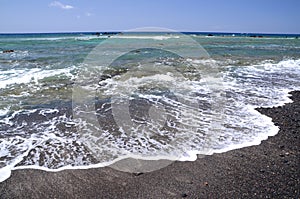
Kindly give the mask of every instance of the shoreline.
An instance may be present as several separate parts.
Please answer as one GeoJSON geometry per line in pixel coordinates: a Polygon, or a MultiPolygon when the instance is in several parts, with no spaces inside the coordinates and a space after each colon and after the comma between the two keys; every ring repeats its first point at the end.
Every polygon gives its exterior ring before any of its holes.
{"type": "Polygon", "coordinates": [[[300,169],[298,168],[300,164],[300,91],[293,91],[290,98],[295,102],[274,108],[256,108],[259,112],[270,117],[277,127],[279,125],[280,131],[274,136],[270,137],[259,145],[252,146],[200,158],[192,162],[174,162],[169,166],[153,172],[136,175],[117,171],[110,168],[101,168],[77,170],[65,170],[57,172],[48,172],[41,170],[25,169],[27,170],[13,170],[11,177],[0,184],[0,198],[227,198],[254,198],[300,198],[300,169]]]}

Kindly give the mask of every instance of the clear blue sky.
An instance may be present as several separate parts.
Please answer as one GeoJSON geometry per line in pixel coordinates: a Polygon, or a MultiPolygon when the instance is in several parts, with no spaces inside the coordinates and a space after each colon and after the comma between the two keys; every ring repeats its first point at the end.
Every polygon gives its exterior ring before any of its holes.
{"type": "Polygon", "coordinates": [[[300,0],[84,0],[0,0],[0,32],[61,32],[84,31],[121,31],[141,27],[147,27],[151,26],[168,28],[180,31],[248,32],[279,33],[300,33],[300,0]]]}

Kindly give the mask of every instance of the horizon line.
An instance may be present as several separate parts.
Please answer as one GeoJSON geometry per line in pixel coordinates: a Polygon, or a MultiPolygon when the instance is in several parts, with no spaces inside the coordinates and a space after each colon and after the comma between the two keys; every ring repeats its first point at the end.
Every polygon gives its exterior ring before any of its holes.
{"type": "MultiPolygon", "coordinates": [[[[300,35],[300,33],[292,33],[274,32],[252,32],[228,31],[199,31],[185,30],[182,30],[173,32],[174,33],[178,32],[181,33],[213,33],[218,34],[222,33],[229,34],[260,34],[277,35],[281,35],[279,34],[286,35],[300,35]]],[[[46,32],[48,31],[42,32],[0,32],[0,34],[54,34],[73,33],[98,33],[96,32],[103,33],[120,33],[124,32],[125,33],[129,31],[108,30],[104,30],[106,31],[101,30],[103,31],[52,31],[46,32]]],[[[144,32],[146,33],[148,31],[136,31],[139,32],[144,32]]],[[[162,32],[168,33],[168,31],[164,31],[162,32]]],[[[158,32],[160,32],[161,31],[156,31],[158,32]]],[[[156,32],[155,31],[151,31],[154,32],[156,32]]]]}

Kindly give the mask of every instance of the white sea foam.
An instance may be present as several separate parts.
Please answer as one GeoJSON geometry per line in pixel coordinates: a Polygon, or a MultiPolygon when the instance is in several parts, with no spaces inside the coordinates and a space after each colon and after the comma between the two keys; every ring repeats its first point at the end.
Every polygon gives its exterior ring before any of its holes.
{"type": "Polygon", "coordinates": [[[52,41],[71,40],[86,41],[90,40],[99,39],[116,38],[125,39],[144,39],[163,40],[175,38],[175,39],[180,37],[179,36],[173,35],[150,35],[142,35],[144,34],[138,35],[128,35],[114,34],[112,35],[102,35],[98,36],[94,35],[72,36],[60,37],[50,37],[30,38],[18,38],[19,41],[52,41]]]}
{"type": "Polygon", "coordinates": [[[9,111],[10,109],[11,108],[7,107],[3,109],[0,109],[0,117],[3,116],[5,116],[9,111]]]}
{"type": "MultiPolygon", "coordinates": [[[[25,50],[24,51],[20,50],[16,50],[10,53],[2,53],[4,52],[0,51],[1,56],[8,58],[7,57],[15,58],[19,59],[24,58],[28,56],[29,56],[30,52],[29,54],[29,51],[25,50]]],[[[11,60],[6,60],[9,62],[11,62],[11,60]]]]}
{"type": "Polygon", "coordinates": [[[145,39],[160,40],[175,39],[181,38],[179,37],[181,36],[169,35],[171,36],[166,36],[156,35],[152,36],[136,35],[116,35],[111,38],[114,38],[129,39],[145,39]]]}
{"type": "Polygon", "coordinates": [[[60,111],[57,109],[42,109],[44,110],[40,110],[39,114],[43,115],[44,116],[47,114],[57,113],[60,111]]]}
{"type": "Polygon", "coordinates": [[[9,164],[9,166],[6,166],[2,168],[0,168],[0,182],[2,182],[9,178],[11,174],[11,171],[13,167],[12,168],[9,164]]]}
{"type": "Polygon", "coordinates": [[[0,88],[4,88],[8,86],[8,85],[17,84],[24,84],[32,82],[34,83],[38,83],[38,81],[44,79],[44,78],[58,75],[62,74],[66,76],[72,77],[71,71],[76,67],[73,67],[75,66],[63,69],[58,69],[44,70],[40,68],[24,69],[13,69],[2,71],[1,70],[0,77],[0,88]]]}
{"type": "MultiPolygon", "coordinates": [[[[111,96],[116,94],[124,96],[136,91],[141,87],[153,86],[154,83],[157,87],[166,87],[172,90],[172,85],[177,99],[184,99],[192,103],[186,105],[183,100],[176,100],[166,96],[160,96],[153,93],[137,93],[140,99],[147,99],[153,106],[161,109],[162,105],[167,108],[156,121],[152,122],[147,121],[147,128],[136,118],[137,124],[132,130],[134,137],[130,138],[126,133],[126,129],[120,129],[120,135],[115,137],[107,131],[101,132],[102,141],[99,150],[103,156],[97,164],[81,159],[87,152],[80,146],[87,144],[83,138],[78,141],[78,137],[70,131],[62,132],[56,127],[62,122],[67,126],[77,125],[79,121],[74,121],[64,115],[56,116],[40,124],[35,124],[31,127],[39,130],[43,133],[24,139],[18,147],[19,156],[0,170],[0,181],[4,180],[10,176],[10,170],[31,168],[49,171],[58,171],[66,169],[83,169],[107,166],[120,160],[130,157],[141,159],[167,159],[183,161],[193,161],[197,159],[197,155],[209,155],[258,144],[269,137],[277,134],[279,128],[273,124],[271,119],[255,110],[256,107],[272,107],[292,102],[288,97],[288,91],[300,89],[300,60],[285,60],[278,63],[265,62],[250,66],[227,66],[222,68],[223,81],[221,87],[223,95],[219,95],[223,111],[219,112],[217,104],[209,109],[197,113],[193,104],[193,99],[199,102],[212,103],[216,99],[211,96],[210,86],[205,86],[205,82],[190,81],[184,80],[184,77],[170,73],[150,75],[126,74],[103,80],[99,92],[103,95],[111,96]],[[160,129],[161,121],[166,117],[170,117],[182,124],[176,125],[168,120],[167,126],[171,128],[177,128],[178,133],[171,135],[160,129]],[[151,136],[152,132],[162,136],[169,136],[169,142],[164,142],[151,136]],[[20,157],[26,157],[29,153],[33,159],[27,159],[23,165],[15,166],[21,161],[20,157]],[[56,147],[62,147],[66,154],[70,152],[69,156],[61,156],[56,147]],[[216,119],[223,119],[219,127],[210,124],[216,119]],[[39,154],[45,155],[46,162],[39,164],[39,154]],[[40,146],[33,154],[28,152],[36,146],[40,146]],[[197,97],[190,94],[194,92],[203,94],[197,97]],[[54,166],[49,163],[56,161],[60,162],[54,166]],[[159,154],[153,145],[161,149],[159,154]],[[73,151],[80,151],[77,155],[73,151]],[[49,151],[46,155],[43,150],[49,151]],[[198,126],[201,131],[196,131],[198,126]],[[108,153],[112,156],[104,156],[108,153]]],[[[1,119],[2,124],[12,125],[11,120],[21,114],[29,114],[37,112],[41,115],[48,116],[59,113],[58,109],[44,109],[24,112],[20,111],[14,113],[8,118],[1,119]]],[[[6,157],[11,153],[6,145],[12,145],[17,141],[7,139],[1,142],[1,157],[6,157]]],[[[101,131],[100,127],[81,121],[80,129],[92,132],[94,128],[101,131]]],[[[215,65],[218,61],[187,60],[194,64],[210,64],[215,65]]],[[[25,125],[21,124],[15,130],[21,133],[25,125]]],[[[86,133],[86,139],[95,139],[86,133]]],[[[31,71],[31,73],[44,74],[40,71],[31,71]]],[[[96,141],[101,141],[97,136],[96,141]]],[[[105,108],[105,103],[101,106],[105,108]]],[[[76,107],[74,110],[76,115],[76,107]]]]}
{"type": "Polygon", "coordinates": [[[78,37],[74,37],[70,36],[68,37],[43,37],[37,38],[39,37],[33,38],[18,38],[18,40],[23,41],[56,41],[60,40],[73,39],[78,37]]]}

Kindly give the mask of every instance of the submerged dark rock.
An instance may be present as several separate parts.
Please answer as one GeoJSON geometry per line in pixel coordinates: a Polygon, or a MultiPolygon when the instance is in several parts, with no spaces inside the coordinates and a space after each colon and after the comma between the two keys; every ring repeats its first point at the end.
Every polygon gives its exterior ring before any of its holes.
{"type": "Polygon", "coordinates": [[[13,50],[9,49],[11,50],[4,50],[1,52],[6,53],[11,53],[15,51],[13,50]]]}

